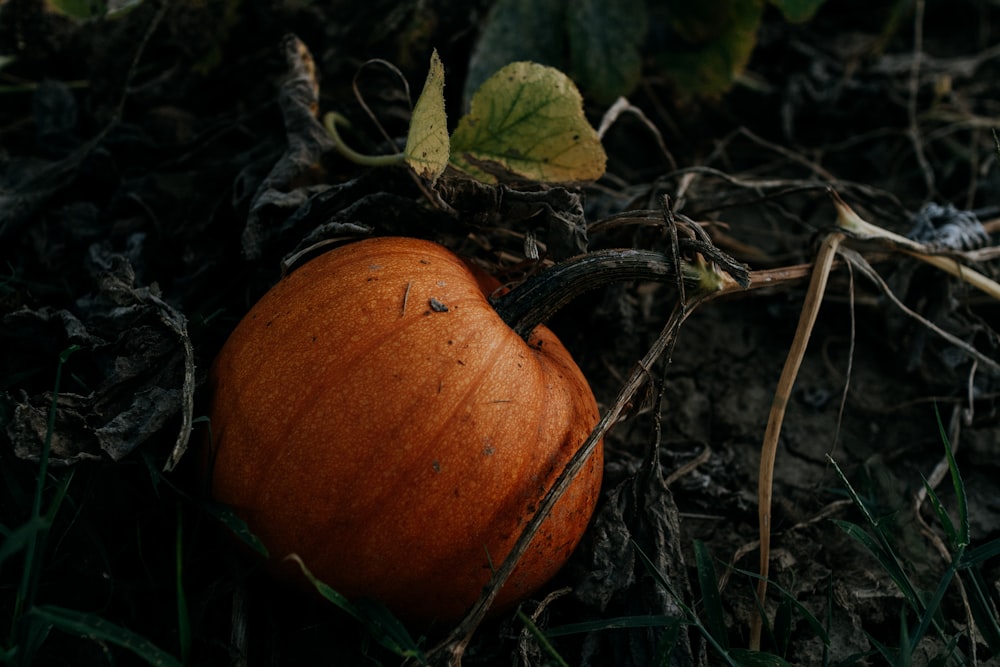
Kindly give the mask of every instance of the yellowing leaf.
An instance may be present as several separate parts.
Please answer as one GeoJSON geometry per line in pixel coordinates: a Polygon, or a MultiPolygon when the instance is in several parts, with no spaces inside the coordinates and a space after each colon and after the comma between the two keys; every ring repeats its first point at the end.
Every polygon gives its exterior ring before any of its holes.
{"type": "Polygon", "coordinates": [[[412,115],[404,154],[406,162],[418,175],[433,182],[441,175],[447,166],[450,152],[443,90],[444,86],[444,67],[435,49],[431,56],[429,72],[422,91],[414,107],[412,115]]]}
{"type": "Polygon", "coordinates": [[[471,99],[470,112],[461,119],[451,139],[452,151],[451,164],[484,182],[495,182],[502,176],[552,183],[596,180],[605,172],[606,156],[596,132],[587,121],[583,112],[581,95],[571,80],[559,70],[531,62],[515,62],[504,67],[485,82],[471,99]]]}

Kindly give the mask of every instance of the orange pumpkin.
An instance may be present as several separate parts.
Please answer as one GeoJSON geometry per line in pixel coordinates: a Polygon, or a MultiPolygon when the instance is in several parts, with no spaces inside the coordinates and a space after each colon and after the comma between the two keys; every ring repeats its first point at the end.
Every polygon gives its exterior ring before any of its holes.
{"type": "MultiPolygon", "coordinates": [[[[373,597],[405,617],[456,620],[474,603],[570,457],[585,440],[599,418],[595,400],[582,373],[552,331],[539,325],[525,342],[506,325],[490,305],[477,278],[457,256],[435,243],[403,238],[379,238],[354,242],[313,259],[282,280],[253,307],[225,344],[213,367],[211,418],[213,437],[212,494],[243,518],[277,561],[296,552],[315,575],[348,597],[373,597]]],[[[599,446],[542,526],[495,602],[494,610],[507,608],[539,588],[559,570],[580,540],[595,506],[602,475],[602,453],[599,446]]]]}

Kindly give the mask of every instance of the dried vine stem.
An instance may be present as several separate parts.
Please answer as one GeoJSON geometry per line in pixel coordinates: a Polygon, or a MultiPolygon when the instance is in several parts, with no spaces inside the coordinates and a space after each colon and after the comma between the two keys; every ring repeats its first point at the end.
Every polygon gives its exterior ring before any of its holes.
{"type": "MultiPolygon", "coordinates": [[[[1000,284],[949,257],[931,254],[920,244],[865,221],[844,202],[834,190],[829,189],[837,212],[837,228],[823,239],[814,264],[810,283],[795,334],[776,389],[762,445],[758,484],[760,559],[757,595],[761,609],[766,598],[770,551],[770,516],[773,488],[773,475],[778,441],[789,398],[815,322],[833,263],[837,254],[842,254],[877,284],[882,282],[858,253],[839,248],[846,238],[888,243],[895,249],[942,269],[1000,300],[1000,284]]],[[[963,342],[927,322],[932,330],[963,349],[976,359],[996,365],[963,342]]],[[[750,649],[759,651],[762,626],[761,616],[758,611],[751,620],[750,649]]],[[[910,314],[916,315],[893,297],[894,302],[910,314]]]]}
{"type": "MultiPolygon", "coordinates": [[[[762,607],[766,596],[768,582],[770,547],[770,525],[774,467],[778,442],[788,402],[817,317],[833,263],[839,246],[845,237],[844,233],[837,231],[829,234],[822,242],[815,261],[810,282],[794,337],[785,362],[772,403],[762,446],[758,482],[758,499],[760,559],[757,595],[762,607]]],[[[756,651],[760,649],[762,619],[758,611],[751,621],[750,648],[756,651]]]]}
{"type": "Polygon", "coordinates": [[[837,226],[853,239],[867,241],[878,241],[886,244],[894,250],[904,253],[940,269],[960,279],[995,299],[1000,300],[1000,284],[983,274],[959,262],[951,256],[933,252],[918,242],[885,229],[863,219],[849,206],[845,203],[835,191],[830,190],[838,215],[837,226]]]}

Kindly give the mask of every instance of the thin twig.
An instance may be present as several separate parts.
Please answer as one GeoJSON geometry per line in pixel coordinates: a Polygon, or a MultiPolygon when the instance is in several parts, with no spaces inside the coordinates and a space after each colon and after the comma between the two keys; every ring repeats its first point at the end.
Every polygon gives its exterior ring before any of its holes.
{"type": "Polygon", "coordinates": [[[352,87],[356,100],[371,120],[387,143],[393,144],[392,138],[367,103],[359,87],[359,80],[363,69],[370,65],[379,65],[384,67],[394,74],[402,83],[405,98],[412,114],[412,100],[408,81],[397,66],[386,60],[379,58],[375,58],[362,63],[356,71],[352,81],[352,87]]]}
{"type": "Polygon", "coordinates": [[[1000,284],[983,274],[959,262],[951,256],[931,252],[927,247],[913,240],[885,229],[863,219],[841,199],[837,192],[831,189],[830,194],[833,199],[838,215],[837,226],[845,233],[858,240],[882,242],[897,251],[905,253],[955,276],[972,286],[984,292],[995,299],[1000,300],[1000,284]]]}
{"type": "Polygon", "coordinates": [[[879,288],[903,313],[919,322],[923,326],[956,347],[960,349],[974,359],[996,371],[1000,371],[1000,362],[984,354],[965,341],[942,329],[907,306],[898,298],[888,285],[861,254],[854,250],[845,248],[841,248],[839,252],[844,258],[855,266],[879,288]]]}
{"type": "Polygon", "coordinates": [[[914,42],[909,81],[909,93],[907,108],[909,123],[908,134],[913,146],[915,155],[924,178],[928,198],[933,196],[935,186],[934,181],[934,174],[925,154],[919,126],[917,108],[917,101],[919,90],[919,76],[922,56],[923,34],[923,27],[925,0],[915,0],[914,7],[914,21],[913,36],[914,42]]]}

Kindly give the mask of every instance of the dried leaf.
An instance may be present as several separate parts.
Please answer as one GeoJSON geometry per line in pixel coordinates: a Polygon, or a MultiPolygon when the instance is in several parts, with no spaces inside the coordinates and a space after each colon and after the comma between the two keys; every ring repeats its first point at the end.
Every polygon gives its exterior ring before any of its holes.
{"type": "Polygon", "coordinates": [[[450,152],[444,96],[444,68],[436,50],[431,55],[429,72],[422,92],[416,103],[413,111],[405,151],[406,161],[417,174],[433,183],[446,169],[450,152]]]}
{"type": "MultiPolygon", "coordinates": [[[[52,439],[51,461],[62,465],[107,456],[118,461],[161,432],[166,424],[180,418],[179,430],[167,467],[172,468],[183,454],[191,434],[194,397],[194,356],[183,314],[162,300],[154,288],[137,286],[131,265],[125,257],[94,245],[89,258],[90,268],[98,282],[98,291],[76,302],[80,317],[67,310],[23,309],[5,316],[3,326],[21,334],[16,341],[4,341],[9,350],[21,352],[32,346],[30,357],[37,358],[44,353],[33,348],[47,348],[52,359],[69,344],[81,346],[71,363],[80,365],[77,386],[61,392],[57,398],[57,417],[52,439]],[[85,380],[89,393],[73,391],[85,380]],[[31,338],[24,338],[28,332],[36,332],[31,338]]],[[[48,413],[53,397],[50,390],[29,393],[23,389],[2,397],[14,414],[6,429],[18,457],[36,460],[48,434],[48,413]]]]}
{"type": "Polygon", "coordinates": [[[495,182],[501,177],[554,183],[597,180],[605,172],[606,156],[596,132],[586,120],[579,91],[566,75],[553,68],[529,62],[518,62],[506,66],[485,82],[473,97],[469,114],[462,118],[452,136],[452,165],[485,182],[495,182]]]}
{"type": "MultiPolygon", "coordinates": [[[[645,461],[643,467],[635,477],[623,481],[609,492],[606,501],[595,517],[592,529],[594,547],[590,553],[591,560],[583,569],[587,573],[576,589],[577,595],[585,602],[599,609],[607,617],[631,617],[664,616],[680,619],[684,618],[683,612],[672,597],[656,580],[636,553],[636,545],[654,560],[658,575],[671,582],[677,594],[689,600],[690,591],[679,539],[681,532],[677,507],[661,474],[659,458],[654,454],[645,461]]],[[[591,649],[597,650],[596,642],[606,643],[601,653],[609,653],[614,659],[609,661],[604,655],[604,663],[625,666],[657,664],[663,650],[661,628],[635,627],[614,634],[594,633],[587,639],[591,649]]],[[[704,664],[704,654],[696,657],[686,633],[680,633],[669,664],[690,666],[704,664]]]]}
{"type": "Polygon", "coordinates": [[[310,194],[303,184],[316,179],[322,154],[334,146],[333,140],[318,119],[319,91],[314,62],[308,48],[295,35],[286,39],[285,48],[289,72],[280,92],[280,102],[287,138],[287,149],[259,186],[252,202],[242,239],[244,254],[251,259],[260,258],[269,236],[266,211],[278,203],[284,208],[293,208],[302,204],[310,194]]]}
{"type": "Polygon", "coordinates": [[[588,244],[587,229],[581,192],[557,186],[536,190],[510,188],[502,184],[493,185],[467,178],[448,178],[439,183],[438,190],[444,200],[467,220],[475,224],[494,224],[499,220],[531,231],[540,227],[543,231],[547,257],[559,261],[587,251],[588,244]]]}

